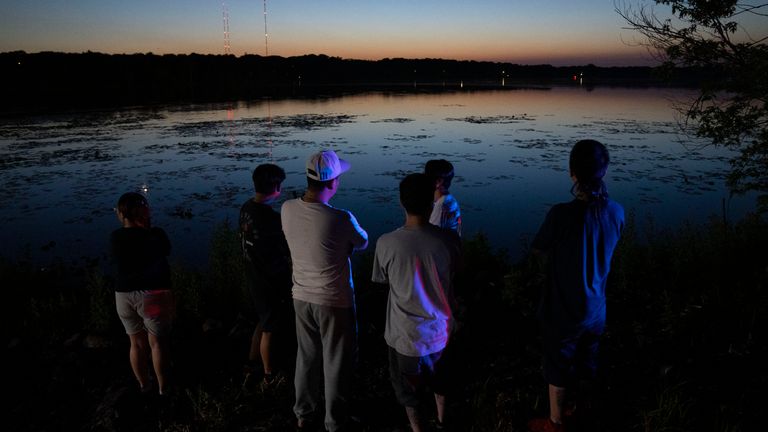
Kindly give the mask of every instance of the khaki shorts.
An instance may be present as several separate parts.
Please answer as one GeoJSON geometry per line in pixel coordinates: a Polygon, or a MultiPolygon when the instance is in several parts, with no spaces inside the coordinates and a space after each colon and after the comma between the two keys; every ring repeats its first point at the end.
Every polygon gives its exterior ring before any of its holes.
{"type": "Polygon", "coordinates": [[[128,335],[136,334],[144,330],[156,336],[166,336],[170,334],[172,320],[174,313],[174,302],[171,290],[145,290],[147,291],[116,292],[116,310],[128,335]]]}

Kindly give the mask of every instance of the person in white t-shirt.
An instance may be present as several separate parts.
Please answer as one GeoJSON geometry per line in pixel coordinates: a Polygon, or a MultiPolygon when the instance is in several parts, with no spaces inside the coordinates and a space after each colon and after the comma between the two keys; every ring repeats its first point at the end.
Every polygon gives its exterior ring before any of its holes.
{"type": "Polygon", "coordinates": [[[348,406],[350,399],[352,370],[356,349],[355,304],[350,259],[352,251],[366,249],[369,237],[349,211],[332,207],[328,203],[338,190],[341,174],[350,169],[350,164],[331,151],[322,151],[312,155],[306,163],[307,190],[301,198],[286,201],[281,208],[282,228],[289,246],[293,267],[293,282],[292,293],[296,318],[297,350],[295,382],[296,400],[294,409],[298,429],[307,429],[317,422],[321,404],[320,387],[325,384],[325,426],[330,432],[345,428],[349,420],[348,406]]]}
{"type": "Polygon", "coordinates": [[[454,174],[454,167],[450,162],[444,159],[436,159],[434,160],[429,160],[425,165],[424,173],[432,179],[434,188],[434,206],[429,218],[429,222],[434,225],[450,229],[461,235],[462,223],[461,214],[458,202],[455,198],[449,191],[454,174]]]}
{"type": "Polygon", "coordinates": [[[374,259],[372,281],[389,284],[389,293],[384,337],[389,348],[390,377],[399,403],[404,406],[412,430],[418,432],[424,429],[423,413],[420,408],[427,387],[434,393],[438,425],[444,422],[445,398],[448,382],[444,368],[443,354],[449,340],[454,322],[453,315],[454,302],[452,288],[453,278],[459,264],[461,249],[460,237],[454,231],[429,224],[429,217],[433,204],[434,182],[424,174],[410,174],[400,184],[400,201],[406,212],[405,224],[396,230],[381,236],[377,243],[374,259]]]}

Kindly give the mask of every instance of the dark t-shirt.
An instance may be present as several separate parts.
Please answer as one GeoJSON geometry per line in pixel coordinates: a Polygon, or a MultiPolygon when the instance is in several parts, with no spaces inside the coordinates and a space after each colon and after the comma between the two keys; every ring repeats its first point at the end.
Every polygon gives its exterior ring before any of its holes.
{"type": "Polygon", "coordinates": [[[531,247],[547,255],[547,284],[542,296],[539,312],[539,317],[546,329],[561,335],[567,335],[586,328],[601,332],[605,321],[605,289],[613,252],[618,242],[624,223],[624,209],[617,203],[608,199],[603,206],[576,199],[568,203],[557,204],[551,208],[531,247]]]}
{"type": "Polygon", "coordinates": [[[167,260],[171,247],[170,242],[164,230],[157,228],[150,228],[132,227],[130,228],[119,228],[111,233],[111,250],[113,262],[116,270],[116,282],[115,289],[119,292],[126,292],[144,290],[171,289],[170,267],[167,260]]]}
{"type": "Polygon", "coordinates": [[[261,286],[267,285],[280,292],[272,292],[279,297],[290,297],[291,277],[291,262],[289,249],[282,228],[280,214],[269,205],[249,200],[241,206],[239,222],[242,248],[246,260],[256,279],[255,284],[261,286]]]}

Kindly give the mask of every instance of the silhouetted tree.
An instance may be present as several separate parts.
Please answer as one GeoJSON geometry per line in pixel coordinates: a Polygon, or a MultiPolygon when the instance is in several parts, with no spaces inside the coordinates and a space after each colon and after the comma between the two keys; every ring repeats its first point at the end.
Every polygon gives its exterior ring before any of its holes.
{"type": "Polygon", "coordinates": [[[663,68],[671,70],[681,67],[700,67],[707,71],[697,98],[682,109],[687,125],[693,126],[698,136],[711,139],[714,144],[738,149],[741,153],[731,161],[732,169],[728,177],[728,185],[734,193],[760,191],[759,204],[762,211],[768,211],[768,45],[768,3],[750,4],[736,0],[655,0],[656,4],[671,7],[672,17],[660,18],[653,9],[643,4],[615,6],[616,11],[629,24],[629,28],[638,31],[645,39],[642,43],[662,61],[663,68]],[[746,18],[756,21],[755,30],[763,34],[752,33],[742,25],[746,18]]]}

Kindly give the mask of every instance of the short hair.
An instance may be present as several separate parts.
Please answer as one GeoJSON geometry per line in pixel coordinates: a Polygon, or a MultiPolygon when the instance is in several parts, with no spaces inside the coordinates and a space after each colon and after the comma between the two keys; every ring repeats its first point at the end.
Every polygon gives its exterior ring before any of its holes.
{"type": "Polygon", "coordinates": [[[120,197],[117,204],[117,209],[122,215],[122,217],[137,225],[147,228],[151,228],[150,209],[147,199],[141,194],[137,192],[127,192],[120,197]]]}
{"type": "Polygon", "coordinates": [[[424,173],[432,179],[433,183],[439,179],[443,179],[443,184],[446,189],[450,187],[454,174],[454,167],[450,162],[444,159],[435,159],[433,160],[429,160],[425,165],[424,173]]]}
{"type": "Polygon", "coordinates": [[[279,166],[272,164],[262,164],[255,168],[252,175],[253,184],[256,192],[264,194],[270,194],[277,190],[281,183],[285,180],[286,176],[284,170],[279,166]]]}
{"type": "Polygon", "coordinates": [[[433,180],[425,174],[415,173],[407,176],[401,181],[399,186],[400,196],[400,201],[408,214],[417,215],[423,215],[427,216],[431,213],[433,205],[435,188],[433,180]]]}
{"type": "Polygon", "coordinates": [[[307,177],[307,186],[309,190],[316,192],[320,192],[326,189],[331,189],[333,180],[336,178],[325,181],[314,180],[314,179],[307,177]]]}

